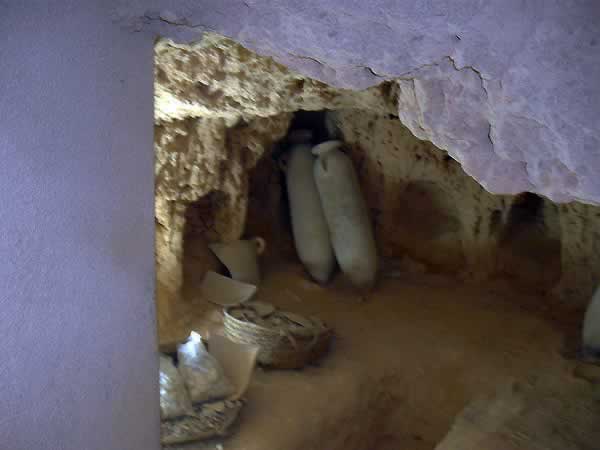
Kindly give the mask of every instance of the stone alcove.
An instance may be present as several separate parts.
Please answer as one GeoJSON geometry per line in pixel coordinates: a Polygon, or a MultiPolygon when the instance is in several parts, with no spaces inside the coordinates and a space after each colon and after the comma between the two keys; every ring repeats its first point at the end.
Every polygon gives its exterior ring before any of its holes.
{"type": "Polygon", "coordinates": [[[535,194],[525,193],[515,197],[508,212],[507,219],[499,236],[499,270],[519,283],[539,292],[549,292],[560,281],[561,273],[561,249],[558,207],[535,194]]]}
{"type": "Polygon", "coordinates": [[[396,226],[388,231],[393,232],[406,253],[415,259],[428,262],[434,270],[445,272],[459,271],[464,265],[465,259],[460,238],[461,224],[460,217],[455,205],[449,202],[450,199],[437,183],[430,181],[410,181],[397,197],[394,215],[396,226]]]}

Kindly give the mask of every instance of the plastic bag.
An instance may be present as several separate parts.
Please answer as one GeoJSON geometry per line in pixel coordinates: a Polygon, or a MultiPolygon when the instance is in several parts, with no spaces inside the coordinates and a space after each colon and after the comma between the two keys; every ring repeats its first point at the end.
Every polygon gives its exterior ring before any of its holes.
{"type": "Polygon", "coordinates": [[[193,404],[214,400],[222,399],[231,395],[235,392],[235,388],[227,378],[222,368],[217,359],[210,355],[204,345],[199,334],[192,332],[189,339],[185,343],[178,346],[178,350],[179,370],[182,376],[193,404]]]}
{"type": "Polygon", "coordinates": [[[165,355],[160,355],[159,379],[160,393],[160,406],[161,418],[164,419],[179,417],[193,412],[192,404],[185,386],[184,381],[179,372],[172,362],[171,358],[165,355]]]}

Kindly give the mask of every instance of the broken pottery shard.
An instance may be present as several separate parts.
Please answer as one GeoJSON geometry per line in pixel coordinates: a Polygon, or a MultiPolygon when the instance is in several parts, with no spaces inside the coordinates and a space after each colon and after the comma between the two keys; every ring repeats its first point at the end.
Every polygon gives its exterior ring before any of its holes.
{"type": "Polygon", "coordinates": [[[226,375],[236,389],[234,393],[228,400],[235,400],[241,398],[245,393],[248,387],[254,369],[259,348],[255,345],[238,343],[232,341],[224,336],[216,335],[212,335],[208,341],[209,352],[218,360],[226,375]]]}
{"type": "Polygon", "coordinates": [[[258,256],[264,252],[266,245],[264,239],[258,237],[248,240],[240,240],[229,243],[217,243],[209,245],[209,247],[219,259],[228,269],[233,279],[243,282],[258,285],[260,281],[260,273],[258,261],[258,256]]]}
{"type": "Polygon", "coordinates": [[[222,306],[230,306],[246,302],[255,295],[257,288],[256,286],[234,280],[208,270],[203,281],[201,289],[203,297],[210,302],[218,304],[222,306]]]}

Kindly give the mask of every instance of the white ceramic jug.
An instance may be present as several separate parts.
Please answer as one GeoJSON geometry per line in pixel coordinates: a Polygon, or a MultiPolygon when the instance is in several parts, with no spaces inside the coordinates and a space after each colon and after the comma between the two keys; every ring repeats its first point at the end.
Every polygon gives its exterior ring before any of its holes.
{"type": "Polygon", "coordinates": [[[340,141],[328,141],[313,147],[313,153],[318,157],[314,165],[314,176],[321,200],[325,217],[328,224],[331,240],[337,261],[341,269],[357,287],[368,288],[375,283],[378,261],[375,241],[367,207],[363,197],[357,175],[350,158],[338,149],[343,145],[340,141]]]}
{"type": "Polygon", "coordinates": [[[315,157],[311,154],[310,137],[310,132],[306,131],[292,136],[293,145],[289,151],[286,173],[287,188],[294,241],[299,258],[312,277],[317,281],[323,283],[329,280],[335,268],[335,257],[330,239],[328,226],[323,211],[319,194],[314,178],[314,165],[315,157]]]}
{"type": "Polygon", "coordinates": [[[228,243],[220,243],[210,244],[209,247],[226,267],[229,271],[233,279],[241,282],[258,285],[260,281],[260,272],[258,260],[258,256],[262,254],[266,247],[265,240],[259,237],[246,240],[239,240],[228,243]]]}

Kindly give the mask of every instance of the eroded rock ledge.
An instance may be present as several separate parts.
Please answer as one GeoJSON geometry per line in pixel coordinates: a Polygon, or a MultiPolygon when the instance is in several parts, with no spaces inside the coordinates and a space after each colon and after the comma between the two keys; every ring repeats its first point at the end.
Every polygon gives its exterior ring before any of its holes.
{"type": "Polygon", "coordinates": [[[248,47],[304,74],[336,87],[362,89],[378,84],[383,80],[398,79],[402,87],[397,113],[416,136],[429,140],[455,157],[467,172],[492,192],[502,194],[533,191],[560,202],[575,200],[596,204],[600,202],[600,183],[595,175],[600,169],[600,128],[598,121],[600,98],[600,54],[597,50],[600,39],[597,22],[600,17],[600,6],[593,0],[570,3],[524,2],[496,0],[482,4],[468,0],[437,2],[305,2],[290,1],[272,2],[232,0],[203,3],[201,7],[184,0],[158,0],[151,2],[118,2],[115,18],[134,31],[147,30],[185,42],[198,40],[202,32],[212,30],[233,38],[248,47]]]}

